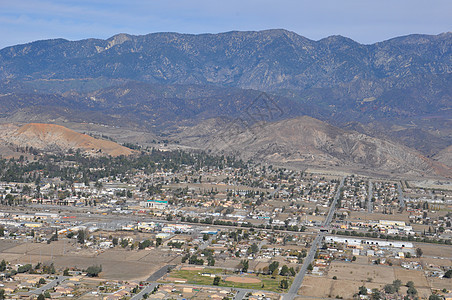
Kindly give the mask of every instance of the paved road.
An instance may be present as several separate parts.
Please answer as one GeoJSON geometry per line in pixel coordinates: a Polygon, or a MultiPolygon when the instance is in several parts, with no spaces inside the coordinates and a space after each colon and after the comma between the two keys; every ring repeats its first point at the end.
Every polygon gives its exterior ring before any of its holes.
{"type": "Polygon", "coordinates": [[[372,199],[373,193],[373,185],[371,180],[369,180],[368,196],[368,200],[367,205],[368,205],[367,209],[368,207],[368,212],[371,213],[372,213],[373,209],[372,199]]]}
{"type": "Polygon", "coordinates": [[[53,288],[59,284],[60,283],[66,280],[69,277],[63,276],[57,276],[54,280],[42,286],[41,287],[29,292],[28,294],[31,295],[38,295],[43,293],[48,290],[53,288]]]}
{"type": "Polygon", "coordinates": [[[333,217],[336,210],[336,205],[341,193],[341,190],[343,187],[345,179],[345,176],[341,181],[339,185],[332,203],[328,214],[327,217],[324,221],[323,225],[324,227],[328,227],[331,222],[333,217]]]}
{"type": "Polygon", "coordinates": [[[144,294],[150,294],[154,289],[154,288],[158,286],[158,283],[150,283],[142,290],[137,294],[130,299],[131,300],[139,300],[143,299],[144,294]]]}
{"type": "Polygon", "coordinates": [[[239,290],[234,298],[234,300],[242,300],[244,298],[247,293],[247,291],[245,290],[239,290]]]}
{"type": "MultiPolygon", "coordinates": [[[[299,290],[301,286],[308,267],[312,262],[314,258],[315,254],[321,243],[324,237],[324,233],[322,232],[317,235],[313,242],[309,251],[299,272],[294,279],[288,293],[283,296],[283,300],[292,300],[296,297],[299,290]]],[[[327,216],[323,223],[323,227],[327,228],[331,222],[335,211],[336,211],[336,205],[341,193],[341,189],[343,188],[345,177],[343,177],[339,185],[327,216]]]]}
{"type": "Polygon", "coordinates": [[[201,251],[206,249],[210,244],[213,239],[213,236],[209,235],[209,239],[201,244],[198,248],[200,251],[201,249],[201,251]]]}
{"type": "Polygon", "coordinates": [[[154,282],[161,278],[161,277],[167,273],[170,268],[174,268],[176,266],[174,265],[166,265],[155,272],[145,281],[150,282],[154,282]]]}
{"type": "Polygon", "coordinates": [[[399,205],[401,208],[405,208],[405,204],[402,188],[401,189],[402,184],[401,183],[397,183],[398,193],[399,205]]]}

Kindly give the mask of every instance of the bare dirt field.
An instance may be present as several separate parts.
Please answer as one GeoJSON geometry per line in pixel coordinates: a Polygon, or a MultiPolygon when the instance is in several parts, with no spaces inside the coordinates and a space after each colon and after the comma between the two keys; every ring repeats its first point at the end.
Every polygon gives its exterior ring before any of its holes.
{"type": "Polygon", "coordinates": [[[13,241],[5,240],[0,240],[0,252],[2,252],[6,250],[17,246],[18,245],[17,242],[13,241]]]}
{"type": "Polygon", "coordinates": [[[13,264],[21,263],[25,264],[29,263],[36,264],[39,262],[46,263],[53,263],[57,269],[63,269],[73,267],[84,269],[93,265],[101,265],[103,270],[100,276],[105,279],[128,280],[143,280],[163,266],[170,263],[178,263],[180,259],[179,256],[158,250],[139,250],[108,249],[101,251],[95,251],[91,249],[85,249],[65,240],[61,240],[50,244],[42,243],[2,244],[1,257],[13,264]]]}
{"type": "Polygon", "coordinates": [[[230,276],[225,279],[225,281],[226,281],[238,283],[260,283],[261,281],[260,279],[256,278],[244,277],[234,276],[230,276]]]}
{"type": "Polygon", "coordinates": [[[188,280],[181,278],[172,277],[169,277],[165,278],[165,281],[176,282],[185,282],[188,280]]]}
{"type": "Polygon", "coordinates": [[[408,270],[399,268],[395,268],[394,271],[396,278],[402,281],[402,283],[405,283],[409,281],[413,281],[416,288],[419,288],[424,287],[429,288],[429,285],[423,271],[415,270],[408,270]]]}
{"type": "Polygon", "coordinates": [[[448,278],[429,278],[427,279],[430,285],[433,289],[437,289],[441,290],[445,288],[451,290],[452,288],[452,278],[446,279],[448,278]]]}
{"type": "Polygon", "coordinates": [[[417,248],[421,248],[423,251],[423,256],[446,257],[444,258],[447,258],[452,259],[452,246],[448,245],[429,244],[427,243],[415,243],[415,247],[417,248]]]}
{"type": "Polygon", "coordinates": [[[374,213],[370,214],[365,212],[352,211],[349,216],[348,219],[353,220],[373,220],[375,221],[384,220],[403,221],[408,222],[409,218],[409,213],[406,212],[402,213],[390,214],[374,213]]]}
{"type": "Polygon", "coordinates": [[[388,266],[372,265],[352,263],[340,262],[333,262],[330,267],[328,273],[328,277],[331,278],[334,276],[341,280],[346,280],[362,282],[363,281],[368,281],[376,283],[385,284],[392,283],[395,279],[394,272],[393,268],[388,266]]]}
{"type": "Polygon", "coordinates": [[[303,284],[298,293],[305,297],[310,297],[333,298],[337,296],[342,297],[346,299],[351,299],[355,293],[357,293],[360,286],[364,285],[368,288],[380,288],[384,285],[376,283],[364,283],[360,281],[346,280],[335,280],[323,277],[305,276],[303,284]]]}
{"type": "Polygon", "coordinates": [[[181,270],[192,270],[190,271],[202,270],[205,268],[203,267],[194,267],[184,266],[186,267],[182,267],[181,270]]]}
{"type": "Polygon", "coordinates": [[[428,257],[422,257],[421,260],[425,265],[429,265],[430,264],[439,266],[452,267],[452,259],[444,259],[428,257]]]}

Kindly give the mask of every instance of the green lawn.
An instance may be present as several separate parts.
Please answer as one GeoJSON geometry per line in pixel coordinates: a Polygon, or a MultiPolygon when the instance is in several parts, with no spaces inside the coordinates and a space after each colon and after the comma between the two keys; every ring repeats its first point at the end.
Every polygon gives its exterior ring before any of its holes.
{"type": "Polygon", "coordinates": [[[225,275],[225,272],[221,269],[210,268],[206,268],[203,270],[174,270],[167,276],[170,277],[184,279],[186,280],[188,284],[212,285],[214,278],[212,277],[201,276],[202,273],[208,273],[217,275],[221,277],[222,279],[219,286],[228,287],[246,288],[260,290],[266,290],[276,292],[283,292],[287,291],[279,288],[280,281],[285,278],[289,281],[289,287],[292,282],[293,277],[276,276],[273,280],[270,275],[260,275],[256,276],[252,275],[245,276],[245,277],[256,278],[260,279],[262,281],[259,283],[236,283],[223,280],[228,276],[239,276],[227,270],[225,275]]]}

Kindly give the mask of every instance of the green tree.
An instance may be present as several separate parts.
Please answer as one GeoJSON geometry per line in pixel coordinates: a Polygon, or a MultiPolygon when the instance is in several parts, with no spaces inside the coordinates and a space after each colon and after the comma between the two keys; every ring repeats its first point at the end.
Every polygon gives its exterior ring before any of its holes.
{"type": "Polygon", "coordinates": [[[32,269],[32,265],[30,264],[25,264],[27,265],[20,266],[17,270],[18,273],[24,273],[30,271],[32,269]]]}
{"type": "Polygon", "coordinates": [[[0,300],[6,299],[5,298],[5,290],[4,289],[0,289],[0,300]]]}
{"type": "Polygon", "coordinates": [[[447,271],[446,271],[443,277],[446,278],[452,278],[452,269],[451,269],[447,271]]]}
{"type": "Polygon", "coordinates": [[[253,254],[254,254],[258,253],[259,249],[258,245],[255,243],[254,243],[248,248],[247,253],[248,255],[253,254]]]}
{"type": "Polygon", "coordinates": [[[397,279],[398,280],[394,280],[393,283],[392,283],[395,289],[395,292],[398,292],[399,290],[402,285],[402,284],[401,280],[397,279]]]}
{"type": "Polygon", "coordinates": [[[423,254],[423,250],[420,248],[416,248],[416,255],[417,257],[421,257],[423,254]]]}
{"type": "Polygon", "coordinates": [[[378,300],[382,299],[381,293],[380,293],[378,289],[374,288],[375,289],[372,289],[371,299],[374,300],[378,300]]]}
{"type": "Polygon", "coordinates": [[[412,286],[410,286],[407,290],[407,295],[412,296],[416,295],[417,294],[417,290],[412,286]]]}
{"type": "Polygon", "coordinates": [[[210,257],[207,258],[208,266],[214,266],[215,264],[215,260],[214,258],[210,256],[210,257]]]}
{"type": "Polygon", "coordinates": [[[244,259],[240,262],[239,266],[241,270],[241,272],[245,272],[244,273],[248,272],[249,265],[249,261],[245,259],[244,259]]]}
{"type": "Polygon", "coordinates": [[[77,241],[78,243],[83,244],[85,243],[86,235],[86,234],[85,230],[80,229],[77,234],[77,241]]]}
{"type": "Polygon", "coordinates": [[[7,266],[6,261],[3,259],[0,263],[0,272],[2,272],[6,270],[7,266]]]}
{"type": "Polygon", "coordinates": [[[280,262],[274,261],[271,263],[270,264],[268,267],[270,275],[271,274],[277,269],[278,269],[279,265],[279,263],[280,262]]]}
{"type": "Polygon", "coordinates": [[[442,300],[443,298],[435,294],[433,294],[429,296],[428,300],[442,300]]]}
{"type": "Polygon", "coordinates": [[[367,288],[364,286],[360,286],[359,289],[358,294],[361,295],[367,295],[367,288]]]}
{"type": "Polygon", "coordinates": [[[282,289],[287,289],[288,287],[288,281],[286,279],[282,279],[280,282],[279,288],[280,287],[282,289]]]}
{"type": "Polygon", "coordinates": [[[394,285],[392,284],[386,284],[384,287],[384,289],[385,293],[392,294],[396,293],[396,289],[394,285]]]}
{"type": "Polygon", "coordinates": [[[42,294],[40,294],[37,298],[37,300],[45,300],[45,296],[42,294]]]}
{"type": "Polygon", "coordinates": [[[220,283],[220,279],[222,279],[218,276],[215,276],[214,280],[213,281],[213,285],[214,285],[218,286],[220,283]]]}
{"type": "Polygon", "coordinates": [[[283,265],[282,269],[281,267],[280,275],[283,276],[287,276],[289,273],[289,267],[288,269],[287,265],[283,265]]]}
{"type": "Polygon", "coordinates": [[[101,265],[97,266],[98,265],[94,265],[89,267],[88,267],[86,271],[87,275],[87,276],[92,277],[98,277],[99,273],[102,272],[102,267],[101,265]]]}

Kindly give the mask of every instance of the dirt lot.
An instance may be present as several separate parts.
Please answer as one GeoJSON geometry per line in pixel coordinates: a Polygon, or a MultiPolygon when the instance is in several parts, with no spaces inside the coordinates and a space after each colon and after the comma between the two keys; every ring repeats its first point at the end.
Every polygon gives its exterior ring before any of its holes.
{"type": "Polygon", "coordinates": [[[401,214],[399,213],[393,214],[395,215],[387,214],[375,213],[369,214],[365,212],[358,212],[352,211],[347,219],[352,220],[373,220],[375,221],[384,220],[403,221],[408,222],[409,220],[409,213],[405,212],[401,214]]]}
{"type": "MultiPolygon", "coordinates": [[[[429,278],[427,279],[423,271],[419,270],[408,270],[396,267],[366,264],[364,259],[358,261],[353,263],[339,262],[333,262],[330,266],[327,276],[322,277],[309,275],[305,277],[302,287],[298,293],[304,296],[319,297],[333,297],[340,296],[346,298],[351,298],[358,290],[358,288],[364,284],[367,288],[382,288],[385,284],[392,283],[394,279],[399,279],[404,284],[409,281],[413,281],[420,297],[428,297],[431,293],[431,288],[442,289],[452,286],[452,279],[429,278]],[[333,276],[337,276],[337,280],[332,280],[333,276]]],[[[406,293],[407,288],[404,286],[401,289],[402,293],[406,293]]]]}
{"type": "Polygon", "coordinates": [[[225,279],[225,280],[230,282],[241,283],[260,283],[261,281],[260,279],[256,278],[245,277],[235,276],[230,276],[225,279]]]}
{"type": "MultiPolygon", "coordinates": [[[[357,293],[360,286],[364,283],[360,281],[346,280],[335,280],[323,277],[305,276],[303,284],[298,294],[305,296],[328,298],[333,298],[339,296],[344,298],[349,299],[353,298],[353,294],[357,293]]],[[[365,286],[369,288],[381,288],[384,284],[372,283],[367,283],[366,281],[365,286]]]]}
{"type": "Polygon", "coordinates": [[[180,262],[180,257],[170,253],[158,250],[137,250],[109,249],[102,251],[95,251],[91,249],[84,249],[79,247],[71,242],[61,240],[50,244],[42,243],[30,243],[16,244],[5,246],[9,244],[0,243],[0,249],[4,249],[1,253],[1,257],[13,264],[19,263],[26,264],[26,263],[37,264],[38,262],[49,263],[53,262],[57,269],[63,269],[67,267],[75,267],[83,269],[93,265],[102,265],[102,269],[101,278],[121,280],[143,280],[161,267],[169,263],[176,263],[180,262]]]}
{"type": "Polygon", "coordinates": [[[409,281],[413,281],[416,288],[420,288],[422,287],[429,288],[429,286],[426,278],[423,271],[417,270],[408,270],[399,268],[395,268],[394,271],[396,278],[402,281],[402,283],[405,283],[409,281]]]}
{"type": "Polygon", "coordinates": [[[372,283],[386,284],[391,283],[395,280],[394,272],[393,268],[388,266],[372,265],[352,263],[338,262],[333,262],[330,267],[328,274],[328,278],[332,278],[334,276],[341,280],[346,280],[362,282],[363,280],[367,282],[369,278],[372,283]]]}
{"type": "Polygon", "coordinates": [[[423,249],[423,256],[427,257],[428,256],[439,257],[443,257],[452,259],[452,246],[448,245],[443,245],[424,243],[415,243],[414,247],[419,248],[423,249]]]}

